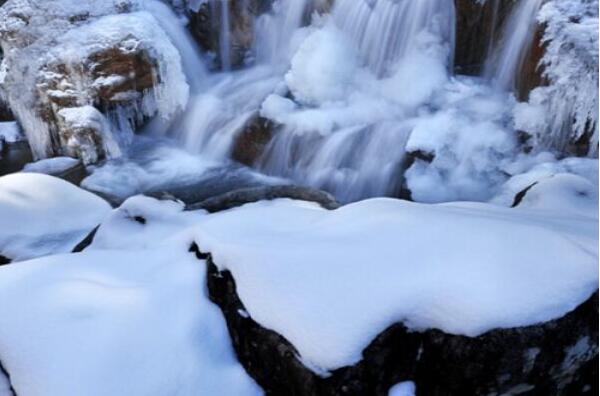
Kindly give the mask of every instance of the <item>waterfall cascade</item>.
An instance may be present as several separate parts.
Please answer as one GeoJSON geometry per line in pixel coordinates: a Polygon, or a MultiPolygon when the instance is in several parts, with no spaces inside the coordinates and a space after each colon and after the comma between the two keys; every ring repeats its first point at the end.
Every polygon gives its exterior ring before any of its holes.
{"type": "Polygon", "coordinates": [[[543,1],[541,0],[528,0],[518,2],[515,6],[503,29],[497,44],[490,54],[486,62],[484,74],[487,79],[491,80],[494,85],[500,89],[511,90],[515,88],[516,77],[532,45],[537,25],[537,15],[543,1]]]}
{"type": "MultiPolygon", "coordinates": [[[[192,95],[186,112],[171,129],[189,152],[214,161],[229,162],[235,141],[250,121],[260,115],[274,122],[273,137],[254,164],[260,172],[331,191],[342,201],[352,201],[374,196],[397,196],[404,182],[419,197],[419,190],[438,191],[430,200],[465,199],[486,199],[492,187],[505,176],[502,159],[515,155],[515,133],[510,124],[511,97],[503,91],[510,89],[532,39],[541,0],[523,1],[517,3],[487,61],[486,79],[451,76],[455,19],[454,1],[448,0],[336,0],[328,15],[313,15],[312,21],[308,17],[315,6],[312,0],[278,0],[271,11],[257,17],[254,23],[253,65],[232,72],[228,61],[230,20],[228,2],[211,0],[211,6],[220,8],[220,43],[223,71],[202,74],[202,83],[192,85],[192,95]],[[407,160],[406,151],[424,153],[407,160]],[[416,159],[416,165],[408,172],[404,172],[416,159]]],[[[189,50],[188,37],[174,38],[182,48],[184,64],[203,63],[198,52],[189,50]]]]}

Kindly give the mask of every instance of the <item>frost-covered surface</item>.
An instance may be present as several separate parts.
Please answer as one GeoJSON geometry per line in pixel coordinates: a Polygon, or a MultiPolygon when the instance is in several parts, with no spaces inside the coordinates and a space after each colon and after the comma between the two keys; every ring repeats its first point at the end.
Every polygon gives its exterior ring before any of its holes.
{"type": "Polygon", "coordinates": [[[531,94],[529,103],[518,106],[515,111],[515,119],[517,127],[534,134],[539,146],[560,150],[568,150],[568,145],[588,133],[589,147],[589,155],[597,156],[598,142],[598,0],[552,0],[545,3],[540,11],[538,19],[545,27],[543,40],[546,46],[545,53],[541,63],[545,77],[549,80],[549,86],[536,88],[531,94]]]}
{"type": "Polygon", "coordinates": [[[0,254],[14,260],[22,260],[56,253],[69,252],[95,227],[100,223],[110,210],[110,206],[104,200],[65,181],[51,176],[33,173],[18,173],[0,177],[0,254]]]}
{"type": "Polygon", "coordinates": [[[234,396],[261,395],[261,391],[236,360],[223,316],[218,307],[209,301],[205,287],[206,266],[187,251],[188,241],[178,241],[143,251],[130,245],[129,250],[105,250],[47,257],[0,268],[0,346],[3,364],[9,373],[12,384],[18,395],[191,395],[227,395],[234,396]]]}
{"type": "Polygon", "coordinates": [[[23,169],[23,172],[36,173],[40,173],[54,175],[58,174],[72,168],[77,165],[80,161],[76,159],[69,157],[56,157],[48,159],[42,160],[27,164],[23,169]]]}
{"type": "Polygon", "coordinates": [[[559,317],[573,309],[598,288],[598,197],[596,188],[585,180],[572,176],[555,182],[530,198],[524,207],[512,209],[478,203],[421,204],[389,199],[374,199],[351,204],[334,211],[326,211],[314,205],[284,200],[259,203],[205,217],[196,230],[196,240],[202,251],[211,252],[218,267],[231,271],[236,282],[237,292],[251,317],[263,326],[281,334],[296,347],[303,362],[316,370],[331,370],[361,360],[361,351],[381,332],[393,323],[404,322],[411,330],[438,328],[448,333],[475,336],[491,329],[529,325],[559,317]]]}
{"type": "MultiPolygon", "coordinates": [[[[112,140],[125,145],[130,138],[131,130],[127,125],[143,116],[158,115],[167,121],[186,106],[189,91],[179,53],[155,17],[151,13],[141,9],[141,3],[136,1],[110,2],[85,2],[69,0],[51,0],[41,3],[30,0],[8,0],[0,10],[0,38],[5,56],[2,67],[5,72],[1,84],[2,94],[21,123],[37,158],[44,158],[57,153],[56,140],[64,147],[75,146],[89,156],[90,149],[82,146],[91,144],[88,137],[82,138],[84,142],[77,142],[78,135],[55,125],[42,115],[51,110],[56,111],[63,107],[80,107],[89,109],[97,100],[97,90],[109,84],[119,84],[118,76],[100,76],[94,81],[87,69],[93,56],[104,51],[114,50],[123,54],[145,52],[156,65],[153,86],[140,96],[138,92],[123,92],[111,99],[122,103],[108,119],[102,121],[102,130],[96,135],[98,140],[112,140]]],[[[107,156],[119,155],[115,150],[107,150],[107,156]]],[[[98,114],[93,114],[93,120],[97,125],[98,114]]],[[[143,5],[153,3],[149,0],[143,5]]]]}

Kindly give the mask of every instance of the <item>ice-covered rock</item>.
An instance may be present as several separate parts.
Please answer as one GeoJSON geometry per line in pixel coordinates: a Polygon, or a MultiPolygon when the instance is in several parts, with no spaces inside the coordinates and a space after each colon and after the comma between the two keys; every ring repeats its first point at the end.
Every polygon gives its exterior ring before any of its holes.
{"type": "Polygon", "coordinates": [[[117,2],[84,2],[51,0],[39,5],[29,0],[10,0],[0,8],[0,43],[5,54],[2,63],[4,74],[0,84],[3,94],[23,128],[37,159],[58,155],[67,155],[81,158],[87,164],[103,158],[119,156],[118,146],[128,144],[134,130],[145,118],[157,115],[165,120],[169,120],[186,105],[189,89],[183,72],[180,55],[155,17],[143,8],[144,2],[126,0],[117,2]]]}

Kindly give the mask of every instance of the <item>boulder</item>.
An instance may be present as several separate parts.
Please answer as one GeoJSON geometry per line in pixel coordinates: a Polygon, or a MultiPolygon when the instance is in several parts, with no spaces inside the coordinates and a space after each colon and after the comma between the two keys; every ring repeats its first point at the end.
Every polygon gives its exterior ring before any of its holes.
{"type": "Polygon", "coordinates": [[[280,186],[268,186],[235,190],[221,195],[209,198],[197,204],[188,205],[187,210],[197,210],[201,209],[206,210],[211,213],[229,209],[249,203],[265,200],[272,200],[282,198],[287,198],[317,203],[324,208],[332,210],[338,208],[340,205],[333,196],[326,192],[306,187],[291,185],[282,185],[280,186]]]}
{"type": "Polygon", "coordinates": [[[247,315],[243,304],[237,294],[235,281],[230,272],[219,272],[211,256],[196,246],[190,249],[208,263],[208,288],[210,297],[222,310],[226,318],[232,341],[240,361],[267,394],[280,395],[376,395],[387,396],[390,388],[398,382],[409,380],[416,382],[417,395],[504,395],[527,394],[552,395],[594,395],[598,393],[598,292],[562,318],[525,327],[493,330],[476,337],[450,335],[438,330],[410,331],[401,323],[393,325],[377,336],[363,352],[363,359],[354,366],[342,367],[325,376],[320,376],[302,364],[293,345],[276,332],[262,327],[247,315]]]}

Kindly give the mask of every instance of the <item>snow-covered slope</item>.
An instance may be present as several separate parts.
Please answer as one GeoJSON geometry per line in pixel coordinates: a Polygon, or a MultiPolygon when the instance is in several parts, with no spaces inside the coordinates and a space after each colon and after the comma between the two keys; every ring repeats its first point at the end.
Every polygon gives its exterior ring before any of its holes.
{"type": "Polygon", "coordinates": [[[352,204],[333,211],[326,211],[316,206],[285,200],[252,204],[224,213],[204,217],[196,231],[196,240],[202,251],[211,252],[217,267],[231,271],[237,285],[237,292],[252,318],[264,327],[280,333],[294,345],[305,363],[315,368],[328,370],[355,363],[361,359],[361,351],[381,332],[394,323],[402,321],[412,329],[438,328],[448,333],[475,336],[492,329],[524,326],[560,317],[574,308],[598,288],[598,248],[597,189],[583,178],[567,175],[541,183],[525,197],[521,207],[510,209],[485,204],[465,203],[427,205],[387,199],[375,199],[352,204]]]}
{"type": "Polygon", "coordinates": [[[50,254],[68,252],[96,226],[100,223],[110,210],[110,205],[102,199],[67,182],[48,175],[32,173],[19,173],[0,177],[0,254],[14,260],[23,260],[50,254]]]}

